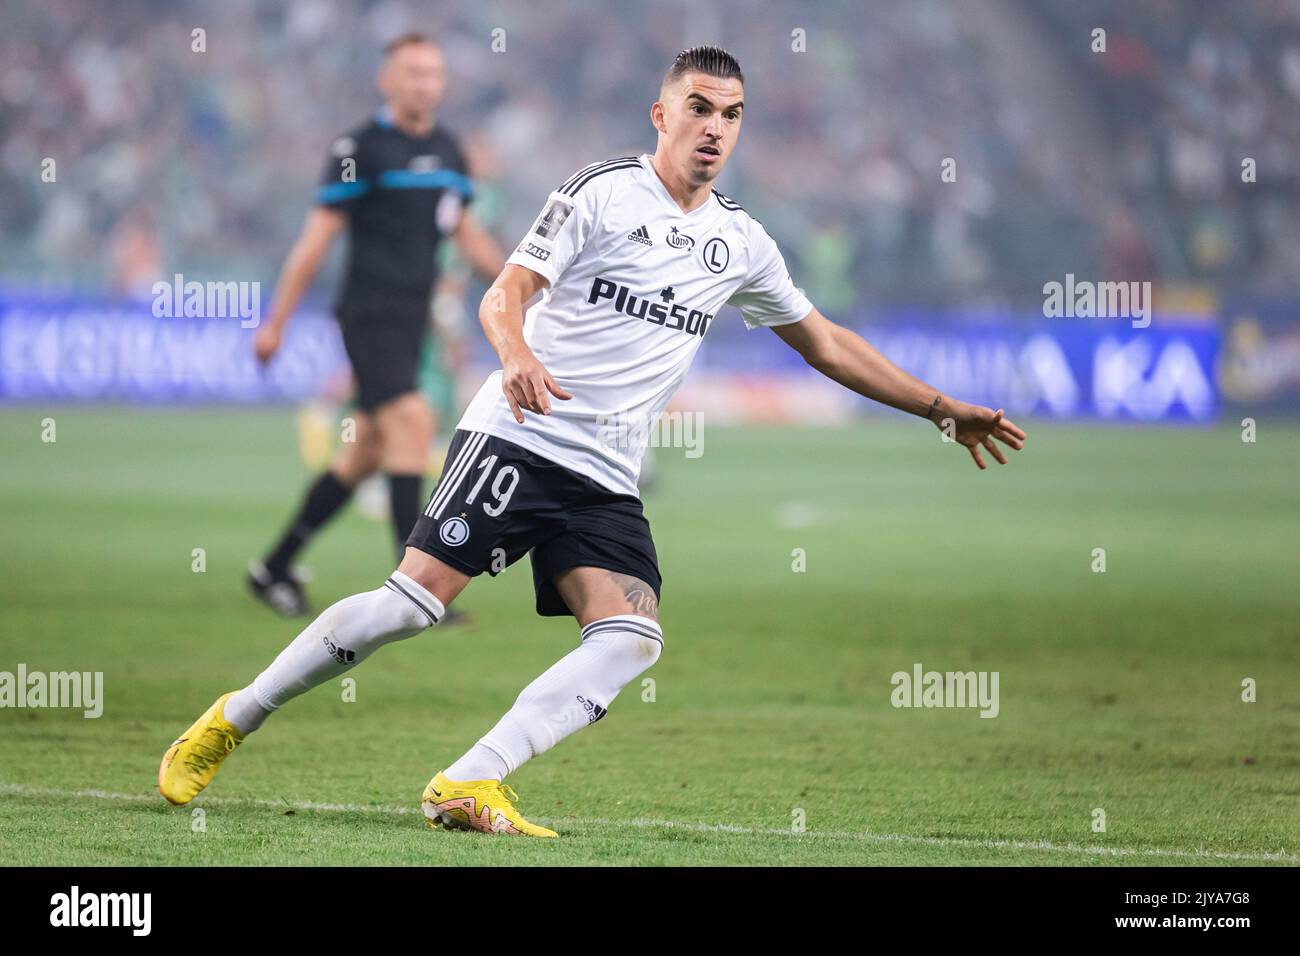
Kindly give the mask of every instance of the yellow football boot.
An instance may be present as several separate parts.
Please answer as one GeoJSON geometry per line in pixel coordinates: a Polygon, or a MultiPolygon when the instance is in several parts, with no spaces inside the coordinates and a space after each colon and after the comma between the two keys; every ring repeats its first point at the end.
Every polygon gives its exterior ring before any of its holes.
{"type": "Polygon", "coordinates": [[[181,737],[174,741],[163,757],[158,774],[159,792],[172,804],[181,805],[188,803],[210,783],[223,761],[244,740],[244,735],[225,719],[223,713],[224,703],[232,696],[233,692],[221,696],[181,737]]]}
{"type": "Polygon", "coordinates": [[[490,833],[553,838],[559,836],[555,831],[531,823],[524,818],[512,804],[519,797],[509,786],[495,780],[451,781],[440,771],[426,787],[420,802],[429,827],[445,826],[450,829],[469,829],[490,833]]]}

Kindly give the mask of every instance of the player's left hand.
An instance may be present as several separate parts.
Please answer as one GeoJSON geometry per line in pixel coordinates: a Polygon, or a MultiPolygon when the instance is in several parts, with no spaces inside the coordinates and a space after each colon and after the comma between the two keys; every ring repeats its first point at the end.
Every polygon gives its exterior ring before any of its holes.
{"type": "Polygon", "coordinates": [[[997,441],[1014,450],[1021,450],[1027,436],[1025,432],[1004,416],[1003,409],[995,410],[945,398],[937,410],[931,414],[930,419],[953,440],[966,447],[975,463],[982,471],[987,468],[980,449],[986,449],[1000,465],[1008,461],[997,441]]]}

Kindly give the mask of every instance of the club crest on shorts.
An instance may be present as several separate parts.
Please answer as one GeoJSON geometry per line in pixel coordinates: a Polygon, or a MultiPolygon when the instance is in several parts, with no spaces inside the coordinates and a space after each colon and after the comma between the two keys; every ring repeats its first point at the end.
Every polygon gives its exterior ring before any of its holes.
{"type": "Polygon", "coordinates": [[[462,545],[468,538],[470,533],[469,524],[461,517],[452,517],[443,522],[439,529],[439,536],[443,543],[451,547],[462,545]]]}

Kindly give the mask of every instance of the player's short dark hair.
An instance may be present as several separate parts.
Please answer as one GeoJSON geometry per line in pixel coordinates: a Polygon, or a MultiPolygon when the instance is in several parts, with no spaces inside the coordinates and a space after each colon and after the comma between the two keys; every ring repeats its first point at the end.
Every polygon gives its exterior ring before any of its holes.
{"type": "Polygon", "coordinates": [[[710,46],[700,46],[684,50],[679,53],[665,75],[663,82],[665,86],[678,80],[688,72],[698,72],[714,77],[726,79],[735,79],[744,85],[744,77],[737,59],[730,53],[718,47],[710,46]]]}
{"type": "Polygon", "coordinates": [[[427,34],[420,31],[409,31],[390,40],[383,49],[383,58],[386,60],[399,49],[411,45],[427,45],[438,46],[437,42],[427,34]]]}

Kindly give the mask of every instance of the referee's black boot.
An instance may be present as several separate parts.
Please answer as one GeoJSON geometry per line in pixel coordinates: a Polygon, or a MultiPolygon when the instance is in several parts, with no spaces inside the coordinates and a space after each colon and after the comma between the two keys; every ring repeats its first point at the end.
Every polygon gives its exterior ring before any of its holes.
{"type": "Polygon", "coordinates": [[[307,613],[309,609],[304,591],[302,578],[291,569],[281,574],[273,573],[261,560],[255,560],[249,563],[247,582],[251,593],[260,601],[282,616],[287,617],[301,616],[307,613]]]}

